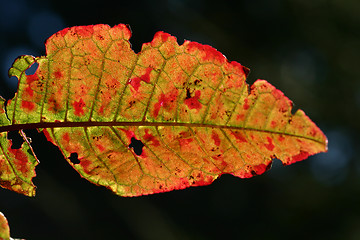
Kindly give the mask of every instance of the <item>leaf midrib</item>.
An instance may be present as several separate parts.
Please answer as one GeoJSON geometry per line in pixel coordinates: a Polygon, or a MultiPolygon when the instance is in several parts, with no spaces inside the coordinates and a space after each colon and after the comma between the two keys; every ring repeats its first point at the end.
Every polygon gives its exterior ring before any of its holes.
{"type": "Polygon", "coordinates": [[[164,127],[188,127],[192,128],[199,127],[214,128],[227,129],[240,130],[251,131],[282,135],[309,140],[323,145],[327,144],[318,139],[306,136],[283,132],[264,129],[260,129],[248,127],[234,126],[228,126],[212,124],[196,123],[188,123],[166,122],[146,122],[142,121],[138,122],[95,122],[89,121],[87,122],[45,122],[35,123],[19,124],[15,124],[4,126],[0,126],[0,132],[18,131],[20,130],[48,128],[61,128],[84,127],[123,126],[141,126],[164,127]]]}

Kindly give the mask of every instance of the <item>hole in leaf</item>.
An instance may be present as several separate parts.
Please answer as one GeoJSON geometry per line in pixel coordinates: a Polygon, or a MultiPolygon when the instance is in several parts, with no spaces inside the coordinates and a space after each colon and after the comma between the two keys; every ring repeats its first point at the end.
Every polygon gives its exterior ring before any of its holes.
{"type": "Polygon", "coordinates": [[[191,98],[191,93],[189,89],[190,88],[186,88],[186,98],[184,99],[188,99],[191,98]]]}
{"type": "Polygon", "coordinates": [[[131,142],[129,146],[127,147],[132,148],[136,155],[141,155],[143,150],[142,150],[145,145],[143,144],[141,140],[138,140],[134,137],[132,137],[131,140],[131,142]]]}
{"type": "Polygon", "coordinates": [[[294,115],[295,115],[295,113],[299,110],[298,107],[296,107],[292,102],[291,105],[291,114],[294,115]]]}
{"type": "MultiPolygon", "coordinates": [[[[0,94],[4,99],[8,100],[13,98],[17,89],[18,81],[17,77],[13,76],[9,77],[11,78],[7,78],[6,84],[1,85],[0,94]]],[[[6,103],[5,106],[7,105],[6,103]]]]}
{"type": "Polygon", "coordinates": [[[76,152],[72,152],[74,153],[71,153],[69,158],[68,159],[74,164],[79,164],[80,162],[79,158],[78,160],[78,154],[76,152]]]}
{"type": "Polygon", "coordinates": [[[24,143],[24,139],[22,137],[19,133],[19,131],[10,131],[7,136],[8,139],[12,141],[11,149],[20,149],[23,143],[24,143]]]}
{"type": "Polygon", "coordinates": [[[26,75],[33,75],[36,71],[38,68],[39,64],[37,62],[33,63],[27,70],[25,70],[26,75]]]}

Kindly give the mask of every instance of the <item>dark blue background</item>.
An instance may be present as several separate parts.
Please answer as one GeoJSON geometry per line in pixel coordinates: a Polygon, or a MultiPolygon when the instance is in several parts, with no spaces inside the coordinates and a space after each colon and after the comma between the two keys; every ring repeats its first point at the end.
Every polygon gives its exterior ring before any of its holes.
{"type": "Polygon", "coordinates": [[[134,198],[124,198],[116,196],[104,188],[94,186],[81,178],[62,157],[57,148],[46,142],[43,137],[32,132],[35,150],[41,162],[37,169],[38,176],[33,180],[38,187],[36,198],[28,198],[0,188],[0,209],[9,220],[12,236],[30,239],[238,239],[360,239],[360,187],[359,134],[360,82],[360,2],[356,0],[282,0],[192,1],[188,0],[136,1],[91,1],[59,0],[49,1],[1,0],[0,5],[0,94],[6,98],[11,98],[16,90],[16,79],[8,79],[7,70],[18,55],[27,54],[38,56],[45,54],[44,40],[62,28],[78,25],[105,23],[112,26],[119,23],[128,23],[133,31],[131,42],[135,51],[140,51],[142,42],[150,42],[155,32],[161,30],[176,36],[180,44],[186,39],[211,45],[219,50],[230,60],[235,60],[252,69],[247,83],[252,83],[259,78],[266,79],[286,94],[295,104],[295,108],[302,108],[312,120],[317,123],[329,138],[329,152],[311,157],[305,161],[283,168],[277,161],[271,170],[263,175],[250,179],[240,179],[230,176],[223,176],[211,185],[149,196],[134,198]]]}

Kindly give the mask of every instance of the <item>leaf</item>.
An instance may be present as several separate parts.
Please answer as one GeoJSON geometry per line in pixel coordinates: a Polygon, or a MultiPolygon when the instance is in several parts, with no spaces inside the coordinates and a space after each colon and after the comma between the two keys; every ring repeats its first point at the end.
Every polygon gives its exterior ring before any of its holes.
{"type": "Polygon", "coordinates": [[[17,154],[9,155],[9,144],[5,139],[5,132],[34,128],[43,131],[48,140],[60,148],[65,158],[83,177],[96,184],[105,186],[121,196],[137,196],[209,184],[221,175],[226,173],[243,178],[247,178],[264,173],[271,165],[272,159],[279,158],[286,165],[302,160],[313,154],[326,151],[327,143],[325,135],[301,110],[291,113],[292,103],[283,93],[264,80],[258,80],[249,88],[245,82],[249,69],[236,62],[230,62],[219,52],[210,46],[188,41],[179,46],[176,38],[164,32],[157,32],[152,41],[143,45],[140,53],[134,53],[129,42],[131,33],[127,26],[121,24],[111,28],[107,25],[98,25],[67,28],[51,36],[46,42],[46,57],[20,56],[9,71],[9,76],[16,76],[19,80],[18,90],[14,98],[8,102],[6,108],[7,120],[2,112],[1,142],[2,158],[15,167],[21,152],[31,173],[24,178],[24,173],[15,169],[10,173],[26,180],[34,176],[33,169],[36,163],[28,153],[31,148],[26,140],[21,149],[17,149],[17,154]],[[25,72],[35,62],[39,64],[35,74],[27,76],[25,72]]]}
{"type": "Polygon", "coordinates": [[[6,218],[2,212],[0,212],[0,240],[26,240],[24,239],[14,239],[10,237],[10,230],[7,219],[6,218]]]}
{"type": "Polygon", "coordinates": [[[0,240],[9,240],[10,238],[10,231],[7,220],[4,215],[0,212],[0,240]]]}
{"type": "MultiPolygon", "coordinates": [[[[36,176],[35,167],[38,163],[30,145],[24,134],[21,130],[17,131],[25,138],[25,142],[21,149],[16,149],[12,148],[12,141],[8,139],[6,132],[0,132],[0,183],[3,188],[6,188],[25,195],[31,196],[35,196],[35,187],[31,180],[32,178],[36,176]]],[[[10,124],[6,117],[5,112],[1,106],[0,111],[0,126],[5,126],[10,124]]],[[[4,99],[0,97],[0,104],[2,107],[4,103],[4,99]]]]}

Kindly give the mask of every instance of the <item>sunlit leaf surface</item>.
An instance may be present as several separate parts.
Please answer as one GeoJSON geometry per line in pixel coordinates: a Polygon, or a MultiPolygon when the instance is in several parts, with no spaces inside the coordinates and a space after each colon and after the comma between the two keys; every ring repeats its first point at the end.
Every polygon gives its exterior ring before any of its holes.
{"type": "Polygon", "coordinates": [[[10,231],[7,220],[4,215],[0,212],[0,240],[9,240],[10,238],[10,231]]]}
{"type": "Polygon", "coordinates": [[[305,159],[311,155],[326,151],[327,145],[326,137],[301,109],[291,114],[292,103],[283,93],[264,80],[258,80],[249,88],[245,82],[249,69],[236,62],[230,62],[219,52],[210,46],[188,41],[179,46],[175,37],[163,32],[158,32],[150,43],[143,44],[141,52],[137,54],[132,50],[129,41],[131,33],[127,26],[121,24],[111,28],[107,25],[98,25],[67,28],[55,34],[46,41],[46,57],[21,56],[14,63],[8,74],[19,79],[18,93],[6,105],[7,119],[4,110],[0,113],[1,128],[1,186],[6,187],[13,182],[19,186],[18,192],[33,195],[31,179],[35,175],[34,168],[37,162],[32,153],[29,141],[25,141],[22,148],[14,150],[6,137],[8,131],[19,131],[25,139],[22,129],[36,128],[42,130],[49,141],[58,146],[66,159],[83,177],[96,184],[105,186],[121,196],[136,196],[210,184],[219,176],[226,173],[243,178],[247,178],[264,173],[271,165],[272,159],[278,158],[286,165],[305,159]],[[27,76],[25,72],[35,62],[39,64],[35,74],[27,76]]]}

